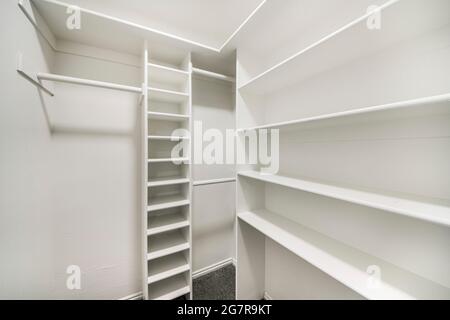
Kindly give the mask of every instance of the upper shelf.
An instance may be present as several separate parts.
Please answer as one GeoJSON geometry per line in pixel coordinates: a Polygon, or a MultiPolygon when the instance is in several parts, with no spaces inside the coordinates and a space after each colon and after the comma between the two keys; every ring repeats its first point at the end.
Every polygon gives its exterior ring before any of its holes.
{"type": "Polygon", "coordinates": [[[450,23],[450,2],[446,0],[392,0],[379,7],[381,18],[381,28],[377,30],[368,29],[367,23],[370,13],[364,15],[300,51],[278,64],[256,76],[240,87],[240,92],[247,94],[266,94],[301,81],[320,73],[361,57],[369,55],[389,46],[420,35],[428,31],[442,27],[450,23]]]}
{"type": "Polygon", "coordinates": [[[165,66],[152,63],[148,63],[148,69],[149,79],[150,83],[162,83],[180,87],[185,86],[189,78],[189,72],[182,70],[165,66]]]}
{"type": "MultiPolygon", "coordinates": [[[[131,22],[90,10],[82,8],[80,8],[81,16],[81,28],[77,30],[71,30],[66,27],[66,22],[68,17],[67,10],[70,5],[66,3],[54,0],[31,0],[37,10],[44,20],[54,37],[57,39],[80,43],[92,46],[110,49],[116,51],[140,55],[144,41],[147,40],[152,57],[156,59],[161,58],[171,64],[177,65],[186,58],[186,53],[190,52],[209,53],[219,52],[218,49],[166,33],[131,22]],[[172,50],[176,48],[179,50],[172,50]]],[[[37,26],[42,30],[41,26],[37,26]]]]}
{"type": "Polygon", "coordinates": [[[428,280],[406,270],[397,267],[383,260],[346,245],[281,216],[265,210],[237,213],[240,219],[303,259],[366,298],[374,300],[384,299],[393,300],[420,299],[450,299],[450,289],[428,280]],[[382,274],[377,285],[369,286],[371,274],[367,271],[369,266],[378,266],[381,270],[382,274]]]}
{"type": "Polygon", "coordinates": [[[445,200],[424,198],[383,193],[372,191],[341,186],[315,181],[303,179],[298,179],[275,175],[262,174],[255,171],[247,171],[243,172],[239,172],[239,176],[246,177],[295,189],[307,192],[373,208],[383,210],[418,219],[450,227],[450,202],[445,200]]]}
{"type": "Polygon", "coordinates": [[[446,94],[392,103],[376,106],[354,109],[346,111],[333,113],[287,121],[267,124],[253,127],[237,129],[237,132],[243,132],[252,130],[267,129],[292,130],[310,128],[319,125],[325,125],[329,124],[334,126],[351,123],[362,123],[368,120],[380,120],[408,117],[419,115],[436,114],[441,114],[450,112],[450,93],[446,94]]]}

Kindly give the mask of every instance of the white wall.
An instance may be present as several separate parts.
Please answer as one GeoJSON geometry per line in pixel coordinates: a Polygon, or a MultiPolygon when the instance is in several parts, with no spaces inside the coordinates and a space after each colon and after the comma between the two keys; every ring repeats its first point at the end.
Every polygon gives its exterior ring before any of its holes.
{"type": "Polygon", "coordinates": [[[52,99],[41,92],[15,72],[16,55],[19,50],[23,51],[26,67],[31,71],[50,72],[50,65],[55,62],[53,71],[73,75],[89,76],[87,72],[108,71],[106,78],[120,83],[126,76],[126,82],[139,83],[139,69],[129,66],[74,56],[54,56],[19,9],[15,0],[1,1],[1,49],[0,173],[0,299],[115,299],[140,291],[139,188],[139,138],[137,96],[132,94],[63,84],[47,84],[56,94],[52,99]],[[80,265],[82,272],[82,290],[66,290],[66,267],[73,264],[80,265]]]}
{"type": "MultiPolygon", "coordinates": [[[[193,195],[193,268],[194,272],[218,263],[227,259],[235,257],[234,249],[235,245],[234,227],[235,213],[235,182],[198,186],[194,186],[193,195]]],[[[235,129],[234,102],[234,92],[231,84],[221,81],[201,79],[194,76],[193,83],[193,120],[203,122],[203,131],[214,128],[219,130],[225,134],[225,129],[235,129]]],[[[204,164],[195,164],[193,168],[193,181],[227,178],[233,178],[235,174],[235,165],[217,164],[210,165],[204,164]]],[[[206,147],[209,143],[205,142],[202,147],[206,147]]]]}

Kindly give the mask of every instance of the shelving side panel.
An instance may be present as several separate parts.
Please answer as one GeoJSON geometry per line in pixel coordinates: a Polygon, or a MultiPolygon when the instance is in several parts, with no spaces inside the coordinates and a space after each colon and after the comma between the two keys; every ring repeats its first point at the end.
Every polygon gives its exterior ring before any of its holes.
{"type": "MultiPolygon", "coordinates": [[[[142,256],[141,254],[142,264],[142,287],[144,300],[148,300],[149,297],[147,280],[148,279],[147,256],[148,249],[147,246],[148,214],[147,210],[148,206],[148,150],[148,145],[147,141],[148,133],[148,122],[147,118],[148,102],[148,90],[143,90],[143,95],[141,109],[141,151],[142,149],[141,160],[141,210],[142,256]]],[[[147,43],[145,43],[143,48],[142,59],[142,64],[143,88],[148,88],[148,69],[147,65],[148,57],[148,52],[147,43]]]]}

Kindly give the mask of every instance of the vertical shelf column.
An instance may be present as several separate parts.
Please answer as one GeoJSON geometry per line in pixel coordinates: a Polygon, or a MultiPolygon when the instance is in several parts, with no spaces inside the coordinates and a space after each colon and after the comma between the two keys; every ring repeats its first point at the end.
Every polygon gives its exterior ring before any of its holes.
{"type": "Polygon", "coordinates": [[[145,89],[143,136],[143,197],[142,221],[143,229],[143,286],[144,298],[152,300],[171,300],[187,294],[192,300],[192,284],[191,225],[192,179],[191,138],[192,118],[191,79],[192,69],[190,53],[178,66],[171,67],[151,61],[151,53],[146,46],[144,50],[144,83],[145,89]],[[183,153],[176,156],[172,155],[172,149],[180,143],[184,144],[183,153]],[[173,133],[175,129],[186,129],[185,134],[173,133]]]}

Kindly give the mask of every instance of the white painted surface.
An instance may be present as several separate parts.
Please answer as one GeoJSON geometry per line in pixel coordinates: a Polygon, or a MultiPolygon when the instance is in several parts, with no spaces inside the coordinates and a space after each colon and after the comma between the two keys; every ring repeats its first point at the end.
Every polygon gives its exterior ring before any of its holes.
{"type": "MultiPolygon", "coordinates": [[[[230,178],[234,179],[236,166],[224,164],[194,164],[193,215],[193,272],[198,271],[235,256],[234,250],[235,192],[235,184],[230,178]]],[[[217,129],[225,135],[225,129],[235,129],[234,106],[234,94],[230,83],[213,79],[200,79],[194,78],[193,85],[193,121],[202,121],[204,131],[213,128],[217,129]]],[[[203,147],[207,146],[210,142],[204,142],[203,147]]],[[[198,140],[193,140],[194,148],[198,140]]]]}
{"type": "MultiPolygon", "coordinates": [[[[17,1],[9,0],[0,2],[1,20],[1,85],[2,107],[0,111],[0,176],[0,250],[2,257],[0,265],[0,298],[5,299],[115,299],[140,291],[139,220],[138,194],[139,190],[139,161],[137,157],[138,115],[136,94],[63,84],[48,84],[56,94],[54,98],[39,95],[39,91],[15,72],[16,56],[19,50],[24,53],[25,68],[34,72],[63,72],[60,63],[50,70],[53,55],[17,6],[17,1]],[[67,267],[74,264],[80,266],[82,274],[81,290],[66,289],[67,267]],[[6,30],[14,30],[14,37],[10,33],[6,30]]],[[[139,70],[132,67],[71,56],[66,75],[76,76],[76,72],[88,69],[94,72],[103,66],[108,68],[112,80],[118,81],[126,78],[133,83],[139,82],[139,70]],[[115,77],[120,73],[121,79],[115,77]]]]}

